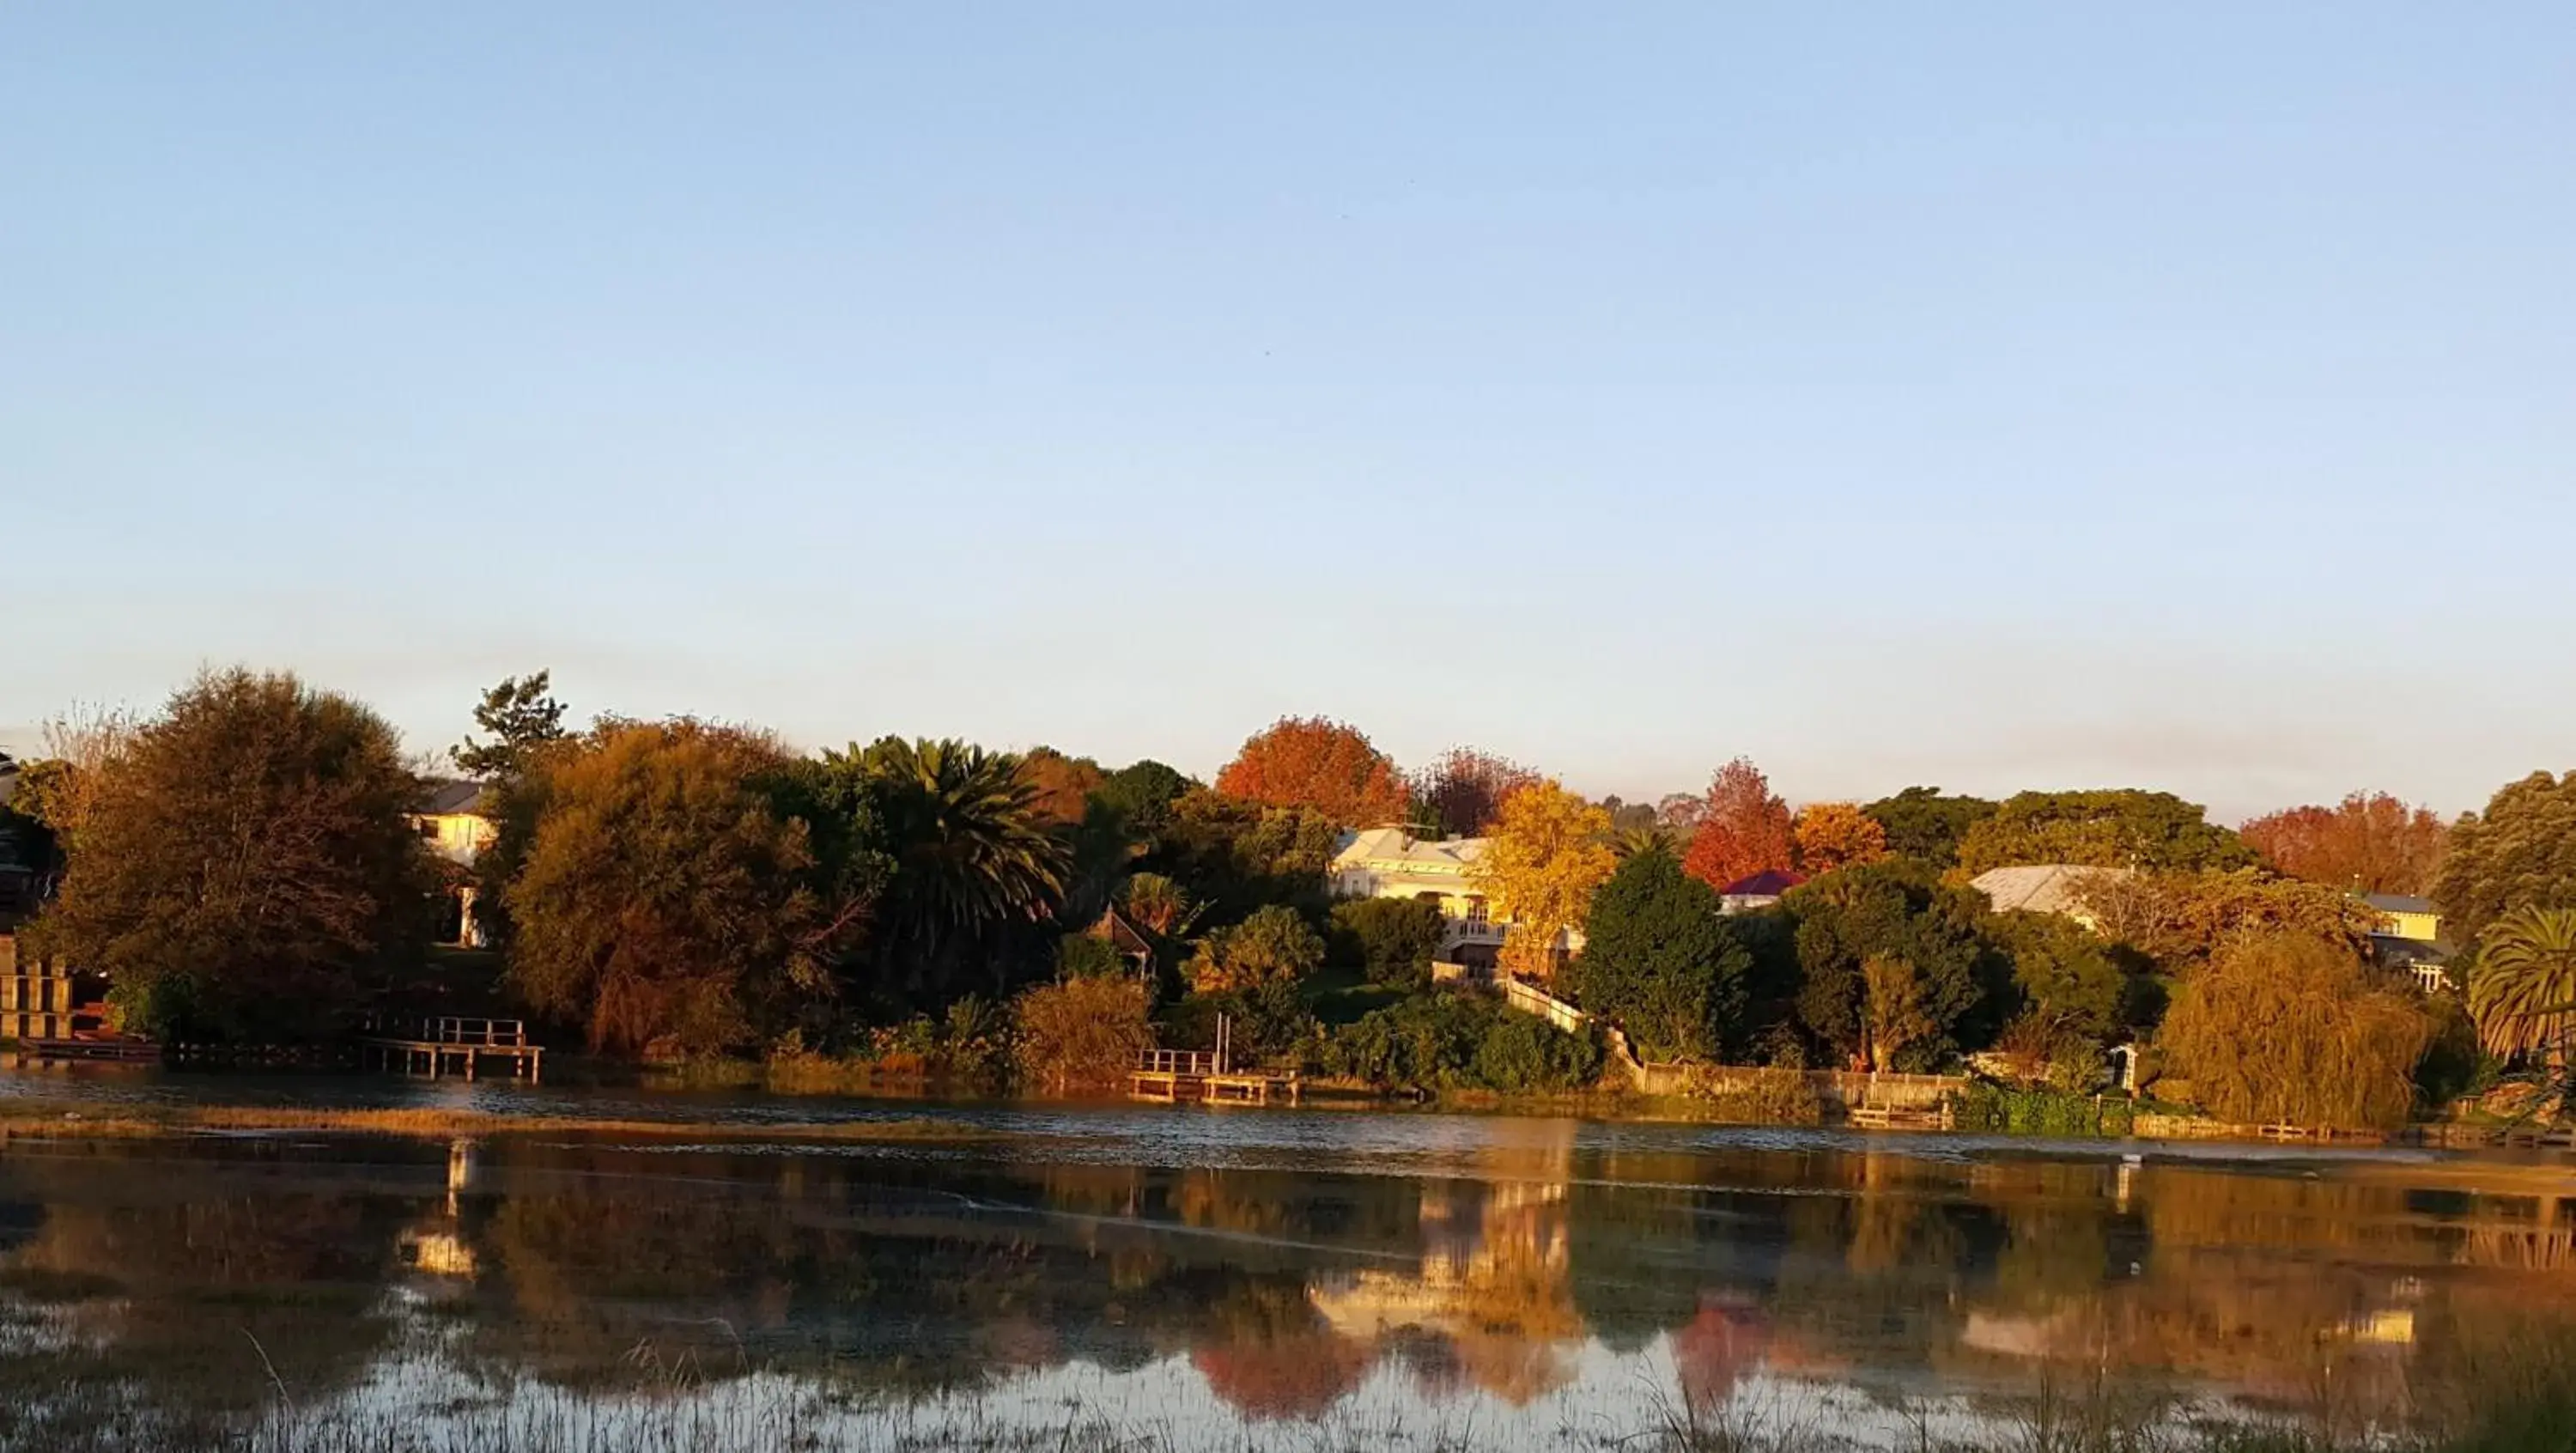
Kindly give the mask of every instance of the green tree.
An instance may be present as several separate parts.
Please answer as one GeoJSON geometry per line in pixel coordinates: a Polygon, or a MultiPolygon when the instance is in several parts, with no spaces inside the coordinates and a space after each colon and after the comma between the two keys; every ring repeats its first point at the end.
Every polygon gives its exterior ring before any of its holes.
{"type": "Polygon", "coordinates": [[[1205,937],[1185,970],[1194,988],[1203,993],[1242,989],[1274,981],[1297,983],[1312,975],[1325,961],[1325,942],[1294,909],[1274,904],[1258,910],[1234,927],[1217,929],[1205,937]]]}
{"type": "Polygon", "coordinates": [[[1340,841],[1340,830],[1331,819],[1307,809],[1270,807],[1203,789],[1192,789],[1172,802],[1169,822],[1158,845],[1143,863],[1180,884],[1190,896],[1205,905],[1209,922],[1236,922],[1262,905],[1287,904],[1319,916],[1327,910],[1326,872],[1340,841]]]}
{"type": "Polygon", "coordinates": [[[2576,1037],[2576,910],[2523,907],[2488,924],[2468,984],[2468,1002],[2485,1048],[2500,1056],[2542,1050],[2555,1062],[2565,1062],[2576,1037]]]}
{"type": "Polygon", "coordinates": [[[2015,911],[1991,916],[1988,936],[2011,960],[2014,979],[2024,1003],[2047,1023],[2069,1029],[2098,1045],[2120,1030],[2132,999],[2131,976],[2117,945],[2062,914],[2015,911]]]}
{"type": "Polygon", "coordinates": [[[1905,961],[1919,986],[1919,1009],[1932,1023],[1928,1032],[1908,1035],[1895,1055],[1906,1069],[1929,1069],[1960,1049],[1981,1047],[2000,1027],[2000,1011],[2009,999],[2009,964],[1988,947],[1984,932],[1987,915],[1982,895],[1934,882],[1901,860],[1833,873],[1793,890],[1784,903],[1795,923],[1794,948],[1798,968],[1797,1017],[1814,1040],[1844,1061],[1867,1062],[1870,1041],[1868,963],[1873,958],[1905,961]]]}
{"type": "Polygon", "coordinates": [[[203,674],[175,695],[120,753],[95,767],[59,899],[31,927],[37,949],[110,978],[112,1002],[132,1029],[172,1038],[254,1041],[319,1034],[361,995],[370,974],[416,963],[427,939],[428,864],[406,816],[420,790],[390,725],[347,697],[311,689],[292,675],[230,670],[203,674]]]}
{"type": "Polygon", "coordinates": [[[1589,1012],[1619,1024],[1642,1055],[1659,1060],[1718,1058],[1731,1038],[1739,1039],[1754,956],[1722,915],[1723,901],[1711,886],[1685,873],[1677,855],[1661,845],[1629,856],[1592,897],[1584,927],[1586,945],[1571,967],[1572,989],[1589,1012]]]}
{"type": "Polygon", "coordinates": [[[1336,904],[1331,912],[1328,948],[1333,961],[1361,969],[1372,983],[1415,988],[1429,985],[1432,959],[1440,946],[1446,919],[1436,905],[1409,899],[1363,898],[1336,904]]]}
{"type": "Polygon", "coordinates": [[[2483,812],[2463,816],[2453,828],[2432,895],[2441,912],[2445,934],[2457,943],[2477,943],[2492,922],[2520,908],[2576,907],[2576,770],[2557,777],[2541,771],[2499,789],[2483,812]]]}
{"type": "Polygon", "coordinates": [[[2167,793],[2123,789],[2068,792],[2025,792],[2008,799],[1992,814],[1976,822],[1960,840],[1959,867],[1971,876],[2002,866],[2057,863],[2143,869],[2231,869],[2257,866],[2257,854],[2232,831],[2207,822],[2204,808],[2167,793]]]}
{"type": "Polygon", "coordinates": [[[1880,823],[1886,834],[1890,854],[1912,858],[1943,870],[1958,863],[1960,844],[1972,827],[1998,810],[1995,802],[1970,796],[1944,796],[1937,787],[1917,785],[1862,807],[1863,812],[1880,823]]]}
{"type": "Polygon", "coordinates": [[[878,990],[943,998],[973,986],[968,978],[1007,987],[1007,963],[999,948],[1004,935],[1045,922],[1062,899],[1068,853],[1039,810],[1036,788],[1021,776],[1017,758],[957,741],[886,737],[864,749],[825,753],[820,767],[829,800],[864,811],[863,834],[890,864],[875,904],[878,990]]]}
{"type": "Polygon", "coordinates": [[[1161,762],[1145,758],[1109,774],[1092,791],[1092,802],[1117,814],[1133,833],[1148,840],[1158,837],[1169,823],[1173,802],[1197,785],[1183,774],[1161,762]]]}
{"type": "Polygon", "coordinates": [[[834,992],[819,934],[833,921],[810,884],[813,861],[805,822],[778,812],[772,790],[791,768],[788,755],[764,734],[682,720],[657,724],[614,723],[546,762],[541,808],[523,864],[504,890],[516,931],[507,968],[511,984],[540,1013],[581,1025],[593,1049],[612,1053],[720,1051],[786,1027],[834,992]]]}
{"type": "Polygon", "coordinates": [[[550,694],[550,671],[541,670],[524,677],[509,677],[487,691],[473,713],[478,726],[493,738],[487,742],[470,737],[450,750],[450,757],[459,770],[472,777],[492,781],[516,778],[526,770],[534,753],[566,737],[562,722],[566,707],[550,694]]]}
{"type": "Polygon", "coordinates": [[[2432,1039],[2434,1024],[2413,993],[2381,982],[2351,952],[2304,934],[2262,934],[2233,941],[2206,969],[2183,984],[2158,1038],[2173,1072],[2188,1081],[2193,1098],[2211,1113],[2234,1122],[2314,1127],[2385,1128],[2403,1124],[2416,1099],[2412,1075],[2432,1039]]]}

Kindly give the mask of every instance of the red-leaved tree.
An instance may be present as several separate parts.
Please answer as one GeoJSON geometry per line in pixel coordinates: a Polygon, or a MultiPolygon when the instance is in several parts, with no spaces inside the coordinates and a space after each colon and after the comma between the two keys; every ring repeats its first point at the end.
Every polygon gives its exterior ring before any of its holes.
{"type": "Polygon", "coordinates": [[[1794,860],[1793,817],[1783,799],[1771,792],[1766,776],[1748,759],[1739,756],[1716,772],[1706,795],[1704,807],[1684,862],[1685,871],[1719,889],[1758,872],[1790,868],[1794,860]]]}
{"type": "Polygon", "coordinates": [[[1319,716],[1307,718],[1286,717],[1246,741],[1234,760],[1219,773],[1214,786],[1219,793],[1274,806],[1308,808],[1348,828],[1392,824],[1405,818],[1409,801],[1405,783],[1392,762],[1357,728],[1319,716]]]}
{"type": "Polygon", "coordinates": [[[2355,792],[2335,807],[2313,805],[2281,810],[2245,823],[2239,834],[2283,875],[2357,892],[2415,895],[2428,892],[2441,862],[2449,831],[2431,810],[2412,806],[2388,794],[2355,792]]]}
{"type": "Polygon", "coordinates": [[[1446,836],[1476,836],[1486,834],[1499,819],[1503,801],[1513,792],[1541,781],[1540,774],[1498,755],[1462,746],[1451,749],[1428,766],[1411,775],[1412,798],[1427,809],[1446,836]]]}

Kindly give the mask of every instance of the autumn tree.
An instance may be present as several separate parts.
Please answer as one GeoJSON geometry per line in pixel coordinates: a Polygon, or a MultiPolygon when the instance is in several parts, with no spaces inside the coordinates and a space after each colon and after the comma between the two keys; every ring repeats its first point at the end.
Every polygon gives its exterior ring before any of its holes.
{"type": "Polygon", "coordinates": [[[1469,880],[1510,926],[1501,954],[1502,968],[1521,976],[1544,978],[1553,973],[1559,936],[1583,922],[1593,893],[1616,869],[1617,860],[1608,843],[1609,814],[1549,779],[1515,791],[1506,801],[1485,850],[1469,870],[1469,880]]]}
{"type": "Polygon", "coordinates": [[[1322,717],[1287,717],[1247,740],[1233,761],[1220,772],[1214,786],[1222,794],[1270,806],[1309,809],[1343,827],[1365,827],[1402,821],[1409,809],[1406,788],[1392,761],[1354,727],[1322,717]]]}
{"type": "Polygon", "coordinates": [[[2233,1122],[2343,1128],[2390,1128],[2404,1123],[2415,1101],[2413,1073],[2434,1031],[2417,995],[2377,979],[2351,951],[2305,934],[2261,934],[2233,941],[2204,971],[2184,981],[2158,1038],[2175,1076],[2188,1081],[2192,1097],[2211,1113],[2233,1122]]]}
{"type": "Polygon", "coordinates": [[[1541,780],[1539,774],[1504,757],[1465,746],[1455,747],[1409,778],[1413,800],[1444,837],[1469,837],[1484,835],[1499,818],[1502,802],[1517,790],[1541,780]]]}
{"type": "Polygon", "coordinates": [[[2445,934],[2458,943],[2478,942],[2492,922],[2520,908],[2576,908],[2576,770],[2559,777],[2540,771],[2499,789],[2482,812],[2466,815],[2455,825],[2431,895],[2441,912],[2445,934]]]}
{"type": "Polygon", "coordinates": [[[2207,822],[2204,808],[2168,793],[2121,789],[2065,792],[2025,792],[2008,799],[1992,814],[1973,824],[1960,843],[1959,867],[1971,877],[2000,866],[2057,864],[2163,870],[2234,869],[2256,865],[2256,854],[2234,832],[2207,822]]]}
{"type": "Polygon", "coordinates": [[[301,1037],[326,1031],[334,1013],[354,1005],[371,973],[416,961],[427,939],[428,863],[407,817],[419,790],[390,725],[351,699],[308,687],[293,675],[230,670],[201,674],[114,752],[86,768],[60,898],[33,924],[34,948],[110,979],[111,999],[128,1027],[153,1035],[238,1041],[301,1037]]]}
{"type": "Polygon", "coordinates": [[[2448,827],[2429,809],[2414,807],[2388,794],[2355,792],[2335,807],[2305,806],[2282,810],[2245,822],[2239,834],[2278,871],[2288,876],[2360,893],[2419,895],[2429,893],[2448,838],[2448,827]]]}
{"type": "Polygon", "coordinates": [[[1054,1093],[1116,1087],[1155,1041],[1149,989],[1132,975],[1110,974],[1077,978],[1024,991],[1013,1004],[1016,1034],[1015,1060],[1026,1085],[1054,1093]]]}
{"type": "Polygon", "coordinates": [[[1741,1026],[1753,956],[1736,935],[1715,889],[1684,872],[1672,850],[1660,844],[1629,856],[1591,898],[1584,924],[1585,946],[1571,967],[1571,987],[1588,1012],[1619,1025],[1640,1053],[1651,1059],[1715,1059],[1741,1026]]]}
{"type": "Polygon", "coordinates": [[[1030,806],[1039,821],[1049,826],[1066,827],[1083,820],[1092,794],[1105,782],[1105,774],[1093,759],[1071,757],[1051,747],[1038,746],[1018,758],[1019,777],[1031,790],[1030,806]]]}
{"type": "Polygon", "coordinates": [[[1851,802],[1822,802],[1808,805],[1797,813],[1792,827],[1797,869],[1812,876],[1879,861],[1889,855],[1885,828],[1851,802]]]}
{"type": "Polygon", "coordinates": [[[514,987],[542,1014],[582,1025],[594,1050],[630,1054],[654,1049],[701,1054],[736,1046],[792,1020],[800,1008],[830,998],[834,983],[814,931],[831,921],[807,876],[814,863],[805,821],[779,813],[772,793],[791,776],[789,755],[764,734],[684,720],[657,724],[609,723],[568,750],[551,753],[542,769],[543,806],[524,861],[504,891],[516,930],[508,971],[514,987]]]}
{"type": "Polygon", "coordinates": [[[1945,796],[1937,787],[1917,785],[1864,806],[1862,811],[1882,826],[1891,855],[1916,859],[1941,870],[1957,864],[1961,842],[1972,827],[1998,809],[1994,802],[1970,796],[1945,796]]]}
{"type": "Polygon", "coordinates": [[[1686,872],[1720,890],[1743,878],[1770,870],[1792,868],[1796,856],[1792,816],[1784,800],[1772,792],[1766,776],[1747,758],[1738,757],[1717,771],[1706,794],[1684,862],[1686,872]]]}
{"type": "Polygon", "coordinates": [[[2317,939],[2348,953],[2362,953],[2380,922],[2380,915],[2341,890],[2245,868],[2232,871],[2122,873],[2104,872],[2084,876],[2074,893],[2101,934],[2146,954],[2167,974],[2185,974],[2208,962],[2229,942],[2249,936],[2291,934],[2317,939]]]}

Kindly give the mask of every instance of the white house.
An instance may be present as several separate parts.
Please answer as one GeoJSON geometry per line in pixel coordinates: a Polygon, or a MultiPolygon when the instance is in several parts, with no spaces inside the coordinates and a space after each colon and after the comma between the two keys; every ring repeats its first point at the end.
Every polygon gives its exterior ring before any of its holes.
{"type": "MultiPolygon", "coordinates": [[[[1511,923],[1496,912],[1473,880],[1473,867],[1487,849],[1486,838],[1422,839],[1401,828],[1378,828],[1344,835],[1329,868],[1329,886],[1337,898],[1408,898],[1436,905],[1447,923],[1438,957],[1476,969],[1491,970],[1511,923]]],[[[1571,954],[1582,946],[1579,931],[1561,931],[1554,948],[1561,955],[1571,954]]]]}
{"type": "MultiPolygon", "coordinates": [[[[476,781],[435,781],[410,821],[430,851],[461,869],[470,869],[496,836],[497,828],[483,812],[486,788],[476,781]]],[[[476,890],[470,878],[457,872],[446,893],[458,918],[453,942],[470,947],[480,947],[483,938],[474,916],[476,890]]]]}

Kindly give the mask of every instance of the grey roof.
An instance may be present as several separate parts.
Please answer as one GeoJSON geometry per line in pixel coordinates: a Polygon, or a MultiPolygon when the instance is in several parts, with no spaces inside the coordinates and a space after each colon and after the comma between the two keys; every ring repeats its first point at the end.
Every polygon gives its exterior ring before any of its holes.
{"type": "Polygon", "coordinates": [[[2370,907],[2386,913],[2430,914],[2438,911],[2430,899],[2418,896],[2383,894],[2362,894],[2362,901],[2370,907]]]}
{"type": "Polygon", "coordinates": [[[484,783],[468,780],[441,780],[430,783],[419,811],[424,816],[452,815],[475,811],[485,791],[484,783]]]}
{"type": "Polygon", "coordinates": [[[2063,864],[1996,867],[1974,878],[1970,885],[1987,896],[1996,912],[2016,910],[2049,913],[2070,913],[2081,907],[2079,891],[2086,880],[2098,875],[2122,878],[2132,875],[2129,869],[2063,864]]]}

